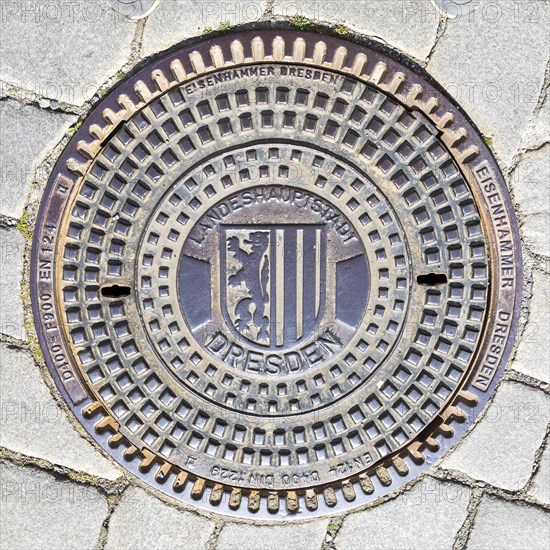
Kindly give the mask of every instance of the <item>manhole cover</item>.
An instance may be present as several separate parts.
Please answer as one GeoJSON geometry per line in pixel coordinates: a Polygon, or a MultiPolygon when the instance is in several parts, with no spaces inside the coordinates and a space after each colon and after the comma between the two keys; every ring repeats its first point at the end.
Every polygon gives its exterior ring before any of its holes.
{"type": "Polygon", "coordinates": [[[74,136],[54,170],[43,201],[34,243],[32,271],[34,313],[48,366],[69,406],[98,443],[124,467],[169,496],[229,515],[286,518],[319,515],[369,502],[417,476],[459,438],[484,406],[502,371],[513,342],[521,285],[519,239],[508,194],[495,162],[472,126],[444,95],[402,65],[377,52],[333,38],[290,32],[255,32],[214,39],[174,53],[141,71],[108,96],[74,136]]]}

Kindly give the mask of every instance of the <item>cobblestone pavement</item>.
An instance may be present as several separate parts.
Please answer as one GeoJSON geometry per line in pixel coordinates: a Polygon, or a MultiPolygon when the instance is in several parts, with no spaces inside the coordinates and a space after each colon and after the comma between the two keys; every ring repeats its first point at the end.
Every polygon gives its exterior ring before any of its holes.
{"type": "Polygon", "coordinates": [[[449,548],[548,549],[550,545],[550,455],[549,434],[550,396],[549,316],[550,250],[550,117],[548,93],[550,83],[548,30],[550,3],[546,0],[484,0],[472,15],[450,19],[436,10],[431,0],[259,1],[161,0],[158,8],[144,20],[130,21],[112,11],[104,0],[59,1],[5,0],[1,4],[0,73],[1,160],[0,243],[0,360],[0,548],[17,548],[157,548],[256,549],[449,548]],[[34,336],[27,284],[30,240],[38,201],[57,156],[93,105],[132,69],[163,50],[208,33],[272,26],[322,30],[353,38],[360,34],[398,50],[413,59],[453,95],[483,133],[506,177],[520,223],[526,276],[520,334],[512,361],[491,404],[467,436],[416,483],[361,510],[314,521],[272,526],[250,524],[198,513],[160,499],[135,484],[87,438],[67,411],[45,368],[34,336]]]}

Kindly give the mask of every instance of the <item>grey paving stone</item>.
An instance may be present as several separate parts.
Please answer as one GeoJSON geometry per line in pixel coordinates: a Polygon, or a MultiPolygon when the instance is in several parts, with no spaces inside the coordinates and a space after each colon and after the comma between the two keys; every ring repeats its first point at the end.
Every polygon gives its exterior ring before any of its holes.
{"type": "Polygon", "coordinates": [[[121,501],[114,511],[109,523],[109,529],[105,549],[109,550],[140,549],[150,548],[168,550],[176,549],[195,550],[203,550],[214,529],[213,523],[193,513],[181,511],[167,505],[153,496],[138,488],[131,487],[125,491],[121,501]]]}
{"type": "Polygon", "coordinates": [[[24,106],[12,100],[0,101],[0,142],[2,146],[2,165],[0,169],[0,214],[19,219],[23,212],[27,186],[35,173],[37,167],[47,154],[57,143],[76,120],[76,116],[50,112],[31,106],[24,106]]]}
{"type": "Polygon", "coordinates": [[[529,321],[525,328],[520,341],[512,367],[513,369],[544,382],[550,383],[550,276],[534,270],[533,277],[533,285],[532,294],[529,305],[529,321]]]}
{"type": "Polygon", "coordinates": [[[20,340],[26,340],[23,316],[23,307],[20,288],[22,273],[23,252],[25,243],[24,238],[16,229],[6,229],[0,228],[0,279],[2,283],[0,287],[0,332],[4,334],[20,340]]]}
{"type": "Polygon", "coordinates": [[[547,91],[544,99],[542,105],[529,124],[522,139],[522,148],[528,149],[532,149],[540,146],[544,143],[548,143],[550,140],[550,104],[549,91],[547,91]]]}
{"type": "Polygon", "coordinates": [[[466,516],[470,493],[469,489],[459,485],[441,482],[428,478],[415,485],[411,490],[384,504],[347,516],[335,540],[337,550],[362,550],[366,548],[374,548],[378,550],[391,549],[423,550],[451,548],[456,535],[466,516]]]}
{"type": "Polygon", "coordinates": [[[524,5],[506,0],[500,0],[486,3],[467,17],[460,17],[450,21],[430,60],[427,69],[458,101],[485,135],[494,138],[493,145],[501,160],[509,166],[520,144],[520,139],[528,125],[537,102],[543,82],[549,50],[547,40],[549,4],[543,1],[530,1],[524,5]]]}
{"type": "Polygon", "coordinates": [[[94,488],[59,479],[45,472],[0,461],[0,482],[2,498],[0,500],[0,547],[7,550],[61,550],[77,550],[92,549],[97,545],[103,521],[108,514],[107,498],[94,488]]]}
{"type": "Polygon", "coordinates": [[[500,386],[494,399],[485,416],[465,438],[454,452],[443,461],[442,465],[444,469],[460,471],[474,478],[508,490],[518,490],[524,487],[530,477],[536,451],[542,443],[550,415],[548,396],[540,391],[519,383],[507,382],[500,386]]]}
{"type": "Polygon", "coordinates": [[[67,418],[65,412],[56,404],[32,359],[26,352],[18,351],[1,342],[0,347],[0,445],[17,452],[42,459],[80,471],[108,479],[115,479],[121,476],[120,472],[89,443],[77,433],[67,418]]]}
{"type": "Polygon", "coordinates": [[[256,550],[260,548],[264,550],[316,550],[320,548],[324,540],[328,525],[328,520],[318,520],[307,523],[294,523],[290,525],[278,526],[261,526],[232,523],[226,524],[222,530],[218,539],[216,550],[256,550]]]}
{"type": "Polygon", "coordinates": [[[541,502],[550,505],[550,446],[547,446],[544,452],[537,472],[534,478],[531,490],[529,491],[531,495],[541,502]]]}
{"type": "Polygon", "coordinates": [[[521,549],[538,550],[547,550],[550,546],[550,514],[540,509],[519,503],[513,503],[491,497],[485,496],[481,502],[467,546],[469,550],[517,550],[521,549]]]}
{"type": "Polygon", "coordinates": [[[0,77],[3,81],[52,99],[79,105],[92,98],[101,84],[115,73],[128,60],[136,24],[109,8],[107,2],[100,1],[88,2],[81,0],[74,2],[37,2],[25,0],[9,0],[2,10],[3,35],[0,44],[0,77]]]}
{"type": "Polygon", "coordinates": [[[330,23],[343,23],[351,29],[384,42],[420,60],[426,59],[435,41],[439,22],[439,16],[431,1],[407,1],[335,0],[316,1],[306,0],[300,2],[293,0],[275,0],[273,11],[274,15],[293,17],[299,16],[330,23]]]}
{"type": "Polygon", "coordinates": [[[537,150],[527,153],[518,164],[512,173],[511,180],[515,199],[519,206],[518,215],[523,236],[533,253],[550,256],[550,187],[548,183],[550,179],[550,144],[537,150]]]}
{"type": "Polygon", "coordinates": [[[200,36],[207,28],[216,29],[222,24],[234,25],[258,21],[263,15],[267,7],[267,0],[236,0],[229,2],[220,2],[209,0],[163,0],[147,20],[144,31],[142,46],[142,55],[147,56],[162,51],[190,37],[200,36]]]}

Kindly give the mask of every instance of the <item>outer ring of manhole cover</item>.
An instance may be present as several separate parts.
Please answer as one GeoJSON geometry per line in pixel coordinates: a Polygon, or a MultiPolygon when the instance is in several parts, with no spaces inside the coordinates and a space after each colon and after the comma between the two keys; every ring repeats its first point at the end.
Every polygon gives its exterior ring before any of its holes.
{"type": "Polygon", "coordinates": [[[367,503],[415,478],[458,440],[481,411],[495,387],[512,348],[519,311],[522,277],[518,231],[506,187],[494,159],[471,124],[443,93],[395,60],[356,44],[308,33],[261,31],[217,38],[174,52],[125,81],[96,108],[70,142],[53,171],[41,205],[32,255],[32,299],[38,334],[49,369],[69,407],[98,444],[130,472],[171,497],[227,515],[287,519],[321,515],[367,503]]]}

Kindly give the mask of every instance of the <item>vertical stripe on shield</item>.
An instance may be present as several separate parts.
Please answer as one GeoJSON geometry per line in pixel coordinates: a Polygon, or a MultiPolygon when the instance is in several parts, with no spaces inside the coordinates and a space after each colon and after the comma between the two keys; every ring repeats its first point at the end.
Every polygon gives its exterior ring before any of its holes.
{"type": "Polygon", "coordinates": [[[276,248],[275,252],[276,256],[275,267],[276,290],[275,297],[276,295],[275,306],[276,312],[275,316],[276,334],[276,346],[284,346],[284,340],[285,318],[284,312],[285,308],[285,229],[276,229],[276,248]]]}
{"type": "Polygon", "coordinates": [[[320,304],[321,298],[321,254],[321,230],[317,228],[315,238],[315,318],[317,318],[319,313],[320,304]]]}
{"type": "Polygon", "coordinates": [[[322,239],[323,231],[320,227],[306,227],[304,230],[304,238],[302,259],[303,265],[303,335],[308,338],[315,329],[318,323],[318,319],[322,314],[322,310],[324,278],[324,266],[322,258],[323,248],[322,239]]]}
{"type": "Polygon", "coordinates": [[[298,229],[296,236],[296,298],[296,340],[300,340],[303,335],[303,320],[304,310],[303,306],[304,296],[304,233],[303,229],[298,229]]]}

